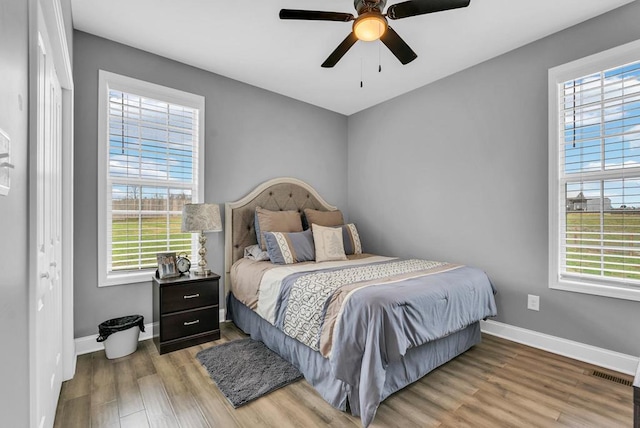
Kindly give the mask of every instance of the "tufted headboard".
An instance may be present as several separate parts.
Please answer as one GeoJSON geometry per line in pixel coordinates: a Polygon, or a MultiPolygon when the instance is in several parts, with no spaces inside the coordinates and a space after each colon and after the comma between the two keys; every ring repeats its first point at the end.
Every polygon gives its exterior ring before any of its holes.
{"type": "Polygon", "coordinates": [[[243,198],[234,202],[225,203],[225,287],[228,292],[230,270],[233,263],[244,256],[244,248],[257,242],[254,225],[255,208],[259,206],[272,211],[285,210],[295,210],[301,213],[306,208],[327,211],[332,211],[338,208],[328,204],[313,187],[301,180],[289,177],[283,177],[269,180],[261,184],[243,198]]]}

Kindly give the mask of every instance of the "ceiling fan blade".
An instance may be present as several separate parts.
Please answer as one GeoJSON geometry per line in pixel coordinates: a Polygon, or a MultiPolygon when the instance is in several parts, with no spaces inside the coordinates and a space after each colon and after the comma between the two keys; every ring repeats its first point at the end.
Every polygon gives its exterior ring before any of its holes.
{"type": "Polygon", "coordinates": [[[354,20],[355,18],[352,14],[348,13],[331,12],[287,9],[281,9],[279,15],[280,19],[310,20],[333,21],[337,21],[346,22],[354,20]]]}
{"type": "Polygon", "coordinates": [[[405,65],[417,58],[417,55],[395,31],[388,25],[387,29],[380,39],[398,59],[403,65],[405,65]]]}
{"type": "Polygon", "coordinates": [[[324,68],[330,68],[336,65],[336,64],[346,53],[355,43],[358,39],[352,31],[338,46],[325,61],[321,66],[324,68]]]}
{"type": "Polygon", "coordinates": [[[391,5],[387,10],[386,14],[389,19],[398,19],[425,14],[459,8],[467,7],[471,0],[411,0],[391,5]]]}

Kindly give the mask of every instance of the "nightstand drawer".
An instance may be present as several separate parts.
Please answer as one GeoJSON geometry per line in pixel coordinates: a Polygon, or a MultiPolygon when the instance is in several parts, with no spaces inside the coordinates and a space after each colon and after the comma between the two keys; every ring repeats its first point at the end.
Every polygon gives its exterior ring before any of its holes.
{"type": "Polygon", "coordinates": [[[218,305],[207,308],[183,312],[162,316],[161,321],[161,340],[165,341],[219,329],[218,310],[218,305]]]}
{"type": "Polygon", "coordinates": [[[167,287],[162,290],[162,304],[161,313],[164,314],[172,312],[213,305],[218,305],[218,285],[217,281],[206,281],[202,282],[179,285],[172,287],[167,287]]]}

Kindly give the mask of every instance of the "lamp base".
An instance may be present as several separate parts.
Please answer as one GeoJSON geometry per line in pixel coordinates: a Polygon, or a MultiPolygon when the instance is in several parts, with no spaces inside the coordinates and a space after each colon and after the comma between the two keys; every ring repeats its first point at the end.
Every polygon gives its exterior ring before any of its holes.
{"type": "Polygon", "coordinates": [[[194,275],[199,276],[207,276],[212,275],[212,271],[209,269],[203,269],[201,270],[197,270],[193,272],[194,275]]]}

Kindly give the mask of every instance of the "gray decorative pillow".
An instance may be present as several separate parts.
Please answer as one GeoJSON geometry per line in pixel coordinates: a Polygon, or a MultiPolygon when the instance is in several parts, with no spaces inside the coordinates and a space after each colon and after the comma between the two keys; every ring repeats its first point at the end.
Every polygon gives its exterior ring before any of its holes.
{"type": "Polygon", "coordinates": [[[264,239],[264,232],[303,232],[301,217],[297,211],[273,211],[261,208],[262,207],[256,207],[255,214],[255,226],[257,241],[262,250],[266,250],[266,243],[264,239]]]}
{"type": "Polygon", "coordinates": [[[315,260],[315,252],[313,236],[311,230],[301,232],[295,232],[291,233],[281,232],[265,232],[264,236],[267,248],[267,252],[272,263],[277,264],[289,264],[307,261],[311,261],[315,260]]]}
{"type": "Polygon", "coordinates": [[[357,230],[355,224],[351,223],[340,227],[342,231],[343,239],[345,254],[349,255],[356,254],[362,254],[362,247],[358,231],[357,230]]]}

